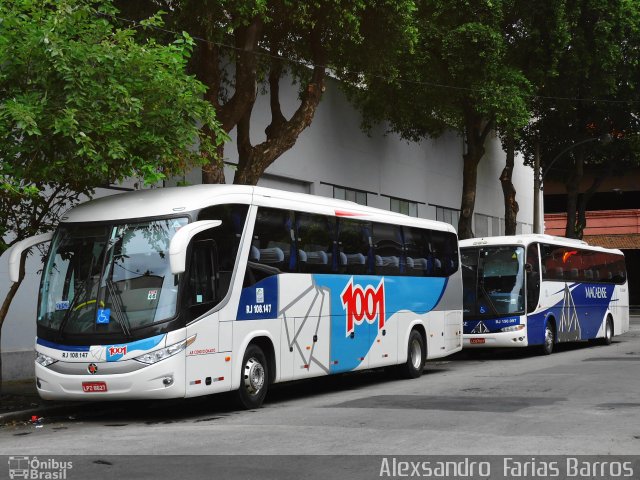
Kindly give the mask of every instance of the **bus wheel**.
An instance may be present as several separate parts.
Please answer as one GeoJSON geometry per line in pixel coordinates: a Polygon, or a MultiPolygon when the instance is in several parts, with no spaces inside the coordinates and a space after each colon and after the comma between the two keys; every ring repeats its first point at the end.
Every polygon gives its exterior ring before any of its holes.
{"type": "Polygon", "coordinates": [[[609,345],[612,343],[613,333],[613,322],[611,317],[609,316],[606,321],[605,328],[604,337],[600,339],[600,343],[603,345],[609,345]]]}
{"type": "Polygon", "coordinates": [[[262,405],[268,389],[268,368],[266,358],[261,348],[254,344],[250,344],[245,352],[242,363],[242,369],[240,386],[238,392],[238,399],[241,408],[248,409],[258,408],[262,405]]]}
{"type": "Polygon", "coordinates": [[[555,331],[551,322],[547,320],[545,327],[545,332],[544,341],[542,347],[542,354],[546,355],[550,355],[553,351],[555,342],[555,331]]]}
{"type": "Polygon", "coordinates": [[[420,377],[424,368],[425,360],[425,349],[423,337],[416,329],[411,331],[408,342],[408,346],[407,361],[399,367],[399,372],[401,377],[411,379],[420,377]]]}

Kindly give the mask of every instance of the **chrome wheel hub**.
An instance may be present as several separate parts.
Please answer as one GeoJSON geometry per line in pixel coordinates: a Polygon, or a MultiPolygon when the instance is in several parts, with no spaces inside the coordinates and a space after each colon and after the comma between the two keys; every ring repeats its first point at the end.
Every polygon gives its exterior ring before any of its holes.
{"type": "Polygon", "coordinates": [[[421,363],[422,359],[421,346],[418,340],[414,339],[411,343],[410,354],[410,359],[413,366],[416,370],[420,368],[421,363]]]}
{"type": "Polygon", "coordinates": [[[246,363],[244,367],[244,384],[248,393],[254,395],[258,394],[264,385],[265,379],[265,373],[264,368],[259,361],[252,357],[246,363]]]}
{"type": "Polygon", "coordinates": [[[547,327],[546,326],[545,333],[545,346],[548,351],[553,345],[553,332],[551,328],[547,327]]]}

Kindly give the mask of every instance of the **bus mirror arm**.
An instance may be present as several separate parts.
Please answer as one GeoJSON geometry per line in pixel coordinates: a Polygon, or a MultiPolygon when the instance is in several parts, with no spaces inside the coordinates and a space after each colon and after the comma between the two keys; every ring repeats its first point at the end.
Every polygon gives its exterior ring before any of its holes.
{"type": "Polygon", "coordinates": [[[11,282],[16,283],[19,281],[21,272],[20,269],[21,258],[23,253],[30,248],[36,245],[50,241],[53,236],[53,232],[50,232],[30,237],[18,242],[11,247],[8,254],[9,272],[9,277],[11,282]]]}
{"type": "Polygon", "coordinates": [[[186,267],[186,255],[188,246],[192,238],[196,235],[206,230],[220,226],[223,223],[219,220],[204,220],[188,224],[180,228],[175,234],[170,242],[169,251],[169,260],[172,274],[177,275],[185,272],[186,267]]]}

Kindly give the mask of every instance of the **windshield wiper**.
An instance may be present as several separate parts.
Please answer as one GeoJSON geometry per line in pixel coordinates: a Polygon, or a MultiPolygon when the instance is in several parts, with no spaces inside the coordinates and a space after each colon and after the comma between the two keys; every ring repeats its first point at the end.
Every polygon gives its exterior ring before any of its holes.
{"type": "Polygon", "coordinates": [[[126,336],[131,336],[130,328],[130,324],[127,316],[124,310],[120,294],[115,285],[111,279],[107,279],[105,283],[107,287],[111,301],[111,304],[114,309],[114,317],[122,329],[126,336]]]}
{"type": "Polygon", "coordinates": [[[488,302],[490,306],[493,311],[493,314],[498,315],[498,313],[497,309],[490,296],[484,287],[484,281],[479,281],[478,284],[479,288],[480,288],[483,295],[488,302]]]}
{"type": "Polygon", "coordinates": [[[66,313],[63,318],[58,329],[58,334],[61,336],[65,328],[72,313],[78,304],[80,300],[85,301],[86,293],[89,291],[86,287],[86,282],[79,285],[77,290],[71,303],[68,308],[66,313]]]}

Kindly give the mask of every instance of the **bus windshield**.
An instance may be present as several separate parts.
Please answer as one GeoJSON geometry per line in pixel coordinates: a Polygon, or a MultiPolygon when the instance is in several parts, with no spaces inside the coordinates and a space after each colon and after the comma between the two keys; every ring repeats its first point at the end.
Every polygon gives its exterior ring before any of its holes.
{"type": "Polygon", "coordinates": [[[519,246],[485,246],[485,247],[461,249],[461,258],[463,266],[464,316],[469,317],[520,314],[524,313],[524,248],[519,246]]]}
{"type": "Polygon", "coordinates": [[[82,334],[119,334],[130,335],[131,330],[151,325],[175,317],[178,294],[178,279],[170,271],[168,250],[171,239],[177,230],[188,223],[188,218],[173,218],[135,223],[91,225],[81,224],[61,224],[51,244],[51,250],[43,274],[38,320],[38,325],[61,333],[82,334]]]}

